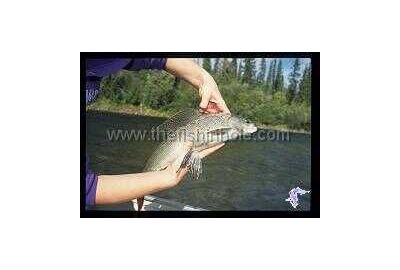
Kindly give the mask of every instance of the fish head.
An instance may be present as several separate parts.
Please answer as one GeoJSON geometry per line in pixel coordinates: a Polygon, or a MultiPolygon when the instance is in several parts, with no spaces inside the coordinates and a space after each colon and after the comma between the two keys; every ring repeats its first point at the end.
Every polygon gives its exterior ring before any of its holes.
{"type": "Polygon", "coordinates": [[[256,126],[248,121],[240,117],[229,114],[216,114],[214,115],[208,115],[203,118],[205,124],[198,125],[205,136],[200,138],[208,138],[205,140],[199,139],[203,143],[209,143],[214,144],[217,142],[225,142],[229,140],[235,139],[242,135],[247,135],[253,133],[257,130],[256,126]]]}
{"type": "Polygon", "coordinates": [[[257,131],[257,128],[254,123],[252,123],[245,119],[237,116],[231,115],[227,120],[231,129],[232,129],[231,134],[237,136],[244,135],[248,135],[253,133],[257,131]]]}

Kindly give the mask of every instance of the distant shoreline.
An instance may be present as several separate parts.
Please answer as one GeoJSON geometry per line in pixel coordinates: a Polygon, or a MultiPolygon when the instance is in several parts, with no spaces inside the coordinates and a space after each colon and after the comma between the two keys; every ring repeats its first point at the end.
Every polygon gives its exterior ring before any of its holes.
{"type": "MultiPolygon", "coordinates": [[[[123,114],[127,115],[142,116],[146,116],[167,118],[172,116],[175,112],[162,111],[156,110],[149,108],[127,104],[120,104],[106,103],[99,101],[101,102],[96,102],[90,105],[86,106],[86,111],[97,112],[107,112],[123,114]]],[[[293,130],[281,125],[274,126],[272,125],[267,125],[260,123],[255,123],[258,128],[269,129],[285,132],[305,134],[311,135],[311,131],[301,130],[293,130]]]]}

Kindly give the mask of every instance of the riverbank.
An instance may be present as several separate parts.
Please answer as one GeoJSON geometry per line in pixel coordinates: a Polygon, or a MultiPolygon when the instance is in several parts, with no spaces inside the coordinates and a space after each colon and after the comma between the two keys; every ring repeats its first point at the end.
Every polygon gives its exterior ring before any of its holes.
{"type": "MultiPolygon", "coordinates": [[[[95,102],[85,107],[87,111],[108,112],[126,114],[130,115],[143,116],[162,117],[166,118],[170,117],[176,113],[172,111],[168,111],[156,110],[142,106],[137,106],[130,104],[118,104],[106,100],[100,99],[95,102]]],[[[256,126],[260,128],[267,129],[271,129],[286,132],[298,133],[307,134],[311,134],[311,132],[304,130],[296,130],[290,129],[284,125],[267,125],[260,123],[255,122],[256,126]]]]}

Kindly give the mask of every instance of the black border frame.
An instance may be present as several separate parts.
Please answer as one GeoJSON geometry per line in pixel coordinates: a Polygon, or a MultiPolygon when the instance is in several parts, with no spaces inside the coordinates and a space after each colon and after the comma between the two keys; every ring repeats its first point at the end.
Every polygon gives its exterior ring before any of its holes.
{"type": "Polygon", "coordinates": [[[205,52],[201,53],[187,52],[123,52],[80,52],[80,59],[80,152],[80,218],[123,218],[134,217],[157,218],[167,217],[168,218],[320,218],[320,52],[205,52]],[[260,58],[311,58],[312,74],[312,93],[311,116],[311,199],[310,211],[151,211],[147,212],[127,211],[106,211],[86,210],[85,205],[85,190],[86,128],[86,98],[85,94],[86,64],[86,59],[91,58],[134,58],[136,57],[165,57],[188,58],[245,58],[249,57],[260,58]]]}

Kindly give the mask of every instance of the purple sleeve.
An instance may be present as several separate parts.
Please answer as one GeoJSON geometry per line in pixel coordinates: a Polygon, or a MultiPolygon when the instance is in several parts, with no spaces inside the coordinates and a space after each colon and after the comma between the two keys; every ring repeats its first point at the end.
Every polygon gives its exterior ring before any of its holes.
{"type": "Polygon", "coordinates": [[[89,167],[89,160],[90,159],[86,158],[86,205],[95,205],[96,192],[97,186],[98,177],[89,167]]]}
{"type": "Polygon", "coordinates": [[[133,59],[127,58],[111,58],[109,59],[87,59],[86,62],[86,76],[91,76],[102,77],[117,72],[127,66],[132,60],[133,59]]]}
{"type": "Polygon", "coordinates": [[[134,71],[145,69],[164,69],[166,64],[167,58],[136,58],[132,59],[128,58],[118,58],[114,59],[88,59],[86,62],[86,104],[93,102],[96,98],[100,90],[100,82],[102,77],[107,75],[112,74],[122,69],[134,71]]]}
{"type": "Polygon", "coordinates": [[[168,58],[134,58],[130,63],[125,69],[133,71],[136,71],[144,69],[157,69],[159,70],[164,69],[167,59],[168,58]]]}

